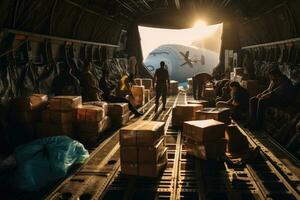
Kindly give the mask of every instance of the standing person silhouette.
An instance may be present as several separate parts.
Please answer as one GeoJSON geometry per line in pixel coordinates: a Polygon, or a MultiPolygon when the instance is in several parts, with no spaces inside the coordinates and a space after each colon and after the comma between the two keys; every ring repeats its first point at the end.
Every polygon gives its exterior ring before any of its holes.
{"type": "Polygon", "coordinates": [[[153,84],[154,84],[153,86],[156,90],[156,102],[155,100],[156,105],[155,112],[157,112],[159,104],[159,100],[162,95],[163,109],[164,111],[165,109],[166,101],[168,88],[170,88],[170,80],[168,71],[165,67],[165,63],[166,62],[162,61],[160,63],[160,68],[155,71],[153,84]]]}

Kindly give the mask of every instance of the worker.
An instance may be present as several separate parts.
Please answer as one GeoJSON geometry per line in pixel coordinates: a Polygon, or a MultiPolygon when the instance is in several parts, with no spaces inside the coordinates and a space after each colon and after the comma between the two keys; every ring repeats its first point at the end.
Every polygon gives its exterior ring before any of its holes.
{"type": "Polygon", "coordinates": [[[105,68],[102,73],[102,77],[101,77],[99,85],[101,90],[103,91],[102,97],[104,101],[106,101],[110,103],[127,103],[130,110],[136,117],[143,115],[143,113],[139,112],[131,102],[127,99],[123,97],[114,95],[113,96],[112,92],[114,89],[114,87],[110,85],[107,79],[109,74],[107,70],[105,68]]]}
{"type": "Polygon", "coordinates": [[[223,107],[230,108],[231,110],[231,116],[235,119],[241,119],[243,115],[243,113],[246,113],[248,109],[249,95],[246,89],[241,86],[238,82],[232,81],[234,82],[230,82],[229,86],[231,91],[230,90],[231,98],[227,101],[218,101],[216,104],[217,107],[223,107]]]}
{"type": "Polygon", "coordinates": [[[250,121],[248,124],[248,128],[253,129],[258,129],[262,128],[263,116],[265,109],[270,106],[275,107],[286,107],[292,102],[294,94],[293,86],[291,82],[287,77],[282,74],[278,68],[275,68],[269,71],[269,76],[270,82],[269,86],[266,90],[261,93],[250,99],[249,103],[250,121]]]}
{"type": "Polygon", "coordinates": [[[200,100],[202,96],[202,93],[205,88],[206,83],[210,82],[212,81],[212,77],[209,74],[205,73],[200,73],[192,77],[193,83],[193,96],[195,100],[200,100]]]}
{"type": "Polygon", "coordinates": [[[156,69],[154,76],[153,85],[153,86],[156,90],[156,102],[155,100],[156,105],[155,112],[157,112],[159,104],[159,100],[162,95],[163,110],[165,110],[166,100],[167,96],[168,88],[170,89],[170,80],[168,71],[165,67],[165,63],[166,62],[162,61],[160,63],[160,68],[156,69]]]}
{"type": "Polygon", "coordinates": [[[81,94],[80,89],[80,83],[78,79],[73,75],[71,71],[72,71],[70,67],[69,67],[64,63],[59,63],[59,69],[60,71],[59,75],[54,78],[52,84],[52,89],[54,94],[58,96],[59,95],[79,95],[81,94]]]}
{"type": "Polygon", "coordinates": [[[82,96],[84,102],[89,101],[100,101],[102,92],[99,88],[98,86],[98,82],[95,76],[91,71],[91,63],[87,62],[86,62],[84,66],[84,70],[82,75],[81,78],[82,96]]]}
{"type": "Polygon", "coordinates": [[[118,96],[126,97],[128,95],[133,98],[134,98],[134,97],[131,90],[132,84],[133,86],[134,82],[135,84],[133,76],[134,77],[132,73],[130,73],[129,76],[127,74],[123,75],[119,81],[118,88],[118,92],[117,90],[118,96]]]}

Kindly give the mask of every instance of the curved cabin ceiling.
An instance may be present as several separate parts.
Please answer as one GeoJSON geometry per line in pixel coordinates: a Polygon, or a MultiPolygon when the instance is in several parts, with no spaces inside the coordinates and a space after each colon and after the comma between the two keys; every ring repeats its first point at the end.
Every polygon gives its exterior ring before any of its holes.
{"type": "Polygon", "coordinates": [[[191,27],[195,20],[200,18],[205,20],[210,24],[234,21],[238,23],[240,39],[243,45],[247,45],[285,39],[299,36],[300,14],[299,8],[300,4],[298,0],[229,0],[28,0],[24,1],[20,0],[0,0],[0,28],[6,28],[62,37],[112,44],[118,43],[121,30],[126,29],[132,24],[136,23],[148,26],[171,28],[186,28],[191,27]]]}

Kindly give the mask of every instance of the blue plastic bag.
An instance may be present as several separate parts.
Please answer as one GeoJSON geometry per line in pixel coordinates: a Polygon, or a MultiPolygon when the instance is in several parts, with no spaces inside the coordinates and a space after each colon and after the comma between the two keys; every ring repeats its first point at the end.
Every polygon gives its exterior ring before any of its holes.
{"type": "Polygon", "coordinates": [[[15,155],[17,163],[17,168],[15,173],[12,178],[12,182],[13,186],[19,189],[30,191],[35,191],[41,189],[49,184],[53,183],[67,175],[69,169],[75,164],[80,164],[84,163],[89,156],[88,152],[81,143],[70,138],[65,136],[54,136],[56,137],[51,137],[40,139],[26,145],[23,145],[17,148],[15,152],[15,155]]]}

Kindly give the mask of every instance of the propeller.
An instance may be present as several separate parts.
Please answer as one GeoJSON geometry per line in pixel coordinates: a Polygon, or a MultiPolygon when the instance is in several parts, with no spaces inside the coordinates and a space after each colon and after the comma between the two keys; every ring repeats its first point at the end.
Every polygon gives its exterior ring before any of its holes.
{"type": "Polygon", "coordinates": [[[196,62],[201,61],[201,59],[198,59],[194,60],[193,58],[189,58],[189,56],[190,52],[188,51],[185,52],[187,53],[184,53],[180,51],[179,53],[184,57],[185,62],[179,66],[189,65],[192,69],[194,67],[193,64],[194,63],[198,63],[196,62]]]}

